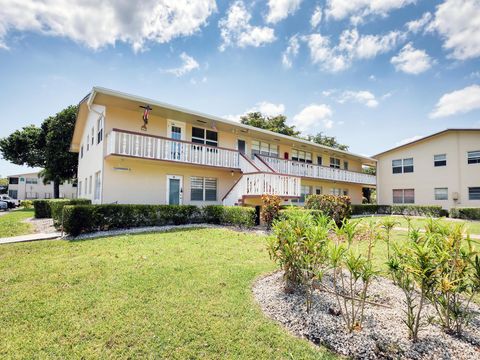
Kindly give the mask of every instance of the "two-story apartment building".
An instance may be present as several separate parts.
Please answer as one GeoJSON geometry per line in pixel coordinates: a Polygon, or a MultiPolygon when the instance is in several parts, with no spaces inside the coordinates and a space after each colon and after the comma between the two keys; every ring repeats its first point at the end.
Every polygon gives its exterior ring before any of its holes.
{"type": "Polygon", "coordinates": [[[362,165],[375,166],[374,159],[320,145],[314,143],[148,99],[102,88],[95,87],[80,103],[70,150],[79,153],[78,182],[78,197],[89,198],[95,203],[170,204],[195,204],[258,205],[262,194],[275,194],[281,196],[286,203],[301,203],[307,194],[320,193],[350,196],[353,203],[362,203],[362,187],[376,187],[376,177],[362,172],[362,165]]]}
{"type": "Polygon", "coordinates": [[[446,209],[453,207],[480,207],[480,129],[447,129],[428,136],[383,152],[374,156],[378,160],[377,167],[377,200],[379,204],[400,204],[439,205],[446,209]]]}
{"type": "MultiPolygon", "coordinates": [[[[53,182],[44,183],[44,179],[37,171],[32,173],[27,173],[8,176],[8,195],[14,199],[22,200],[45,199],[53,198],[54,194],[54,187],[53,182]]],[[[76,184],[72,181],[66,181],[60,185],[60,198],[75,198],[77,193],[76,184]]]]}

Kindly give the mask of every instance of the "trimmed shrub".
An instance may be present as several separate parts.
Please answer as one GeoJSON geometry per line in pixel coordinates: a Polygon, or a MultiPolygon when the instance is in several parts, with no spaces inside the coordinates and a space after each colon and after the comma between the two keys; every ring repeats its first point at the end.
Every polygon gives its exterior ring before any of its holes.
{"type": "Polygon", "coordinates": [[[77,198],[79,199],[49,199],[33,200],[34,214],[35,218],[53,218],[54,222],[61,223],[61,218],[62,210],[65,205],[84,205],[91,204],[91,200],[87,199],[77,198]]]}
{"type": "Polygon", "coordinates": [[[391,214],[391,206],[389,205],[366,204],[354,204],[356,205],[351,205],[352,211],[352,215],[372,215],[379,214],[386,215],[391,214]]]}
{"type": "Polygon", "coordinates": [[[35,200],[33,201],[34,213],[34,217],[38,219],[43,218],[51,218],[51,212],[49,204],[49,200],[35,200]]]}
{"type": "Polygon", "coordinates": [[[262,202],[263,204],[261,216],[263,221],[265,222],[268,230],[270,230],[273,222],[279,215],[281,199],[275,195],[262,195],[262,202]]]}
{"type": "Polygon", "coordinates": [[[253,208],[215,205],[207,206],[202,209],[192,205],[128,205],[116,204],[94,205],[73,205],[62,204],[63,214],[63,230],[73,236],[86,232],[138,227],[177,225],[205,222],[216,224],[224,224],[250,228],[254,226],[255,212],[253,208]]]}
{"type": "Polygon", "coordinates": [[[391,205],[391,214],[396,215],[417,216],[440,217],[448,215],[448,212],[440,206],[432,206],[410,205],[391,205]]]}
{"type": "Polygon", "coordinates": [[[33,205],[32,201],[30,200],[23,200],[20,202],[20,206],[24,208],[25,209],[31,209],[33,205]]]}
{"type": "Polygon", "coordinates": [[[480,208],[454,208],[450,209],[450,217],[452,218],[456,218],[470,220],[480,220],[480,208]]]}
{"type": "Polygon", "coordinates": [[[345,219],[349,218],[351,214],[351,202],[350,197],[346,196],[322,195],[311,195],[306,198],[305,204],[305,209],[319,210],[325,215],[332,218],[338,226],[345,219]]]}

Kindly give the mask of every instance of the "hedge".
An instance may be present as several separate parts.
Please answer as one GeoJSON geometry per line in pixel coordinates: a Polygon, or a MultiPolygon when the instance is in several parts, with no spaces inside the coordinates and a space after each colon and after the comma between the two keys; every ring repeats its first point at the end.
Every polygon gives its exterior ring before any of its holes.
{"type": "Polygon", "coordinates": [[[450,211],[450,217],[452,218],[456,218],[470,220],[480,220],[480,208],[451,208],[450,211]]]}
{"type": "Polygon", "coordinates": [[[351,205],[353,215],[371,215],[376,214],[397,215],[420,216],[427,216],[438,217],[447,216],[449,213],[440,206],[432,206],[410,205],[387,205],[365,204],[359,205],[351,205]]]}
{"type": "Polygon", "coordinates": [[[65,205],[84,205],[91,204],[91,200],[87,199],[77,198],[79,199],[47,199],[35,200],[33,201],[34,211],[34,218],[53,218],[55,227],[61,222],[61,218],[62,210],[65,205]]]}
{"type": "Polygon", "coordinates": [[[63,227],[64,231],[74,236],[86,232],[126,228],[171,225],[177,225],[204,222],[218,224],[234,225],[244,227],[254,227],[255,212],[254,208],[236,207],[224,207],[220,205],[214,205],[201,208],[191,205],[131,205],[109,204],[107,205],[68,205],[63,207],[63,227]]]}
{"type": "Polygon", "coordinates": [[[305,203],[305,209],[318,210],[327,216],[331,217],[338,225],[345,219],[350,217],[351,213],[351,199],[347,196],[321,195],[311,195],[307,197],[305,203]]]}

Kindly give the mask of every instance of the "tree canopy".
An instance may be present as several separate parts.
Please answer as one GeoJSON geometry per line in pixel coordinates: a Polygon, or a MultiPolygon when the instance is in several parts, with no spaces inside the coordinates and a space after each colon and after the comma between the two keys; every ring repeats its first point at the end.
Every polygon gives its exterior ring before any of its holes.
{"type": "Polygon", "coordinates": [[[270,116],[266,116],[259,112],[251,112],[241,117],[241,123],[247,125],[248,125],[282,134],[308,140],[314,143],[327,146],[341,150],[348,151],[349,146],[339,143],[335,137],[324,135],[321,131],[315,135],[307,135],[306,137],[302,137],[300,131],[296,130],[294,125],[291,126],[287,124],[287,117],[284,115],[270,116]]]}
{"type": "Polygon", "coordinates": [[[45,182],[54,181],[54,197],[59,198],[59,186],[62,181],[69,180],[75,177],[77,172],[77,154],[71,153],[69,150],[74,128],[77,109],[77,106],[69,106],[55,115],[44,120],[40,127],[34,125],[30,125],[14,132],[7,137],[0,139],[0,150],[4,159],[18,165],[26,165],[32,167],[41,167],[44,169],[42,173],[45,182]]]}

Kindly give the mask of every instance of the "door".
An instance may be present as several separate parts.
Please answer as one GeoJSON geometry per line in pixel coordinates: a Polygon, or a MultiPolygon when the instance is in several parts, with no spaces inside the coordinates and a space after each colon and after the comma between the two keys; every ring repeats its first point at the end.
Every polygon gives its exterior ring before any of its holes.
{"type": "Polygon", "coordinates": [[[182,204],[183,190],[183,177],[175,175],[167,175],[167,189],[166,200],[169,205],[178,205],[182,204]]]}
{"type": "Polygon", "coordinates": [[[238,151],[242,154],[246,154],[246,144],[245,140],[238,139],[237,141],[237,145],[238,151]]]}
{"type": "Polygon", "coordinates": [[[173,140],[181,140],[177,142],[171,142],[170,149],[170,154],[169,160],[182,160],[182,157],[185,152],[183,148],[184,148],[185,144],[180,141],[185,140],[185,123],[171,120],[168,120],[168,126],[167,133],[169,138],[173,140]]]}

